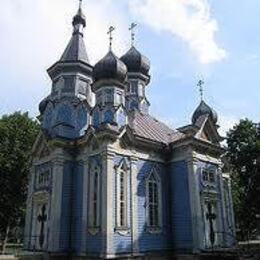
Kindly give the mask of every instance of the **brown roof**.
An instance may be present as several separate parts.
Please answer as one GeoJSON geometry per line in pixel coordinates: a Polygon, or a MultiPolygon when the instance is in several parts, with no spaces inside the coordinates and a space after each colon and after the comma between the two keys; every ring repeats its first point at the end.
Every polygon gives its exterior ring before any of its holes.
{"type": "Polygon", "coordinates": [[[151,115],[142,113],[136,110],[129,114],[129,126],[132,130],[134,135],[136,135],[143,138],[162,143],[167,144],[176,141],[185,136],[184,134],[176,130],[174,130],[170,128],[165,124],[159,121],[153,117],[151,115]]]}

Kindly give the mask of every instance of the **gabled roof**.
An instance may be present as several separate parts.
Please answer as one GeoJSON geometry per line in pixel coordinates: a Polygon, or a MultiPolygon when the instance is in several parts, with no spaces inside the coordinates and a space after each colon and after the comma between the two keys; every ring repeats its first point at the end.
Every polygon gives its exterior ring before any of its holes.
{"type": "Polygon", "coordinates": [[[185,136],[184,134],[178,131],[174,130],[170,128],[165,124],[159,121],[153,117],[151,115],[142,113],[139,111],[135,110],[129,114],[129,126],[131,130],[132,130],[134,135],[142,138],[161,143],[168,145],[170,143],[178,140],[185,136]]]}
{"type": "Polygon", "coordinates": [[[74,33],[72,37],[65,50],[60,60],[60,61],[65,62],[72,62],[81,61],[87,63],[89,63],[89,60],[86,49],[82,34],[78,33],[74,33]]]}

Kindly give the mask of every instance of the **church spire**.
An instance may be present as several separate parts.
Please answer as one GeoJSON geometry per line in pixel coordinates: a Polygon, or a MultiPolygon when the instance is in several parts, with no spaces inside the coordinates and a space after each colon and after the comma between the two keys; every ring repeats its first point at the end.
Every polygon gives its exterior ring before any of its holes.
{"type": "Polygon", "coordinates": [[[79,0],[79,6],[78,10],[76,14],[73,18],[72,24],[73,26],[73,33],[72,37],[63,54],[61,58],[61,61],[66,62],[77,61],[81,61],[89,64],[89,61],[84,42],[83,37],[83,30],[86,26],[86,19],[84,13],[83,15],[82,6],[82,0],[79,0]]]}

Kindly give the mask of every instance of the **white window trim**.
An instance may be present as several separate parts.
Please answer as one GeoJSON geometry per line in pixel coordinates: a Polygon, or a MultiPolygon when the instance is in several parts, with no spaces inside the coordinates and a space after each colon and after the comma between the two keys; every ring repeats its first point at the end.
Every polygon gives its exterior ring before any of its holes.
{"type": "Polygon", "coordinates": [[[202,182],[205,186],[209,186],[216,187],[217,185],[217,170],[215,169],[210,169],[206,167],[202,167],[201,170],[201,178],[202,182]],[[214,182],[209,181],[209,174],[210,172],[214,174],[214,182]],[[203,172],[206,171],[208,175],[208,180],[204,180],[203,172]]]}
{"type": "Polygon", "coordinates": [[[101,168],[96,161],[92,161],[89,172],[89,188],[88,199],[89,197],[88,204],[88,230],[92,235],[96,235],[99,232],[100,228],[100,206],[101,198],[100,194],[101,190],[101,168]],[[97,181],[97,193],[96,191],[97,196],[96,205],[97,203],[96,210],[96,225],[94,225],[94,217],[93,212],[94,212],[93,208],[94,190],[94,186],[95,174],[96,172],[98,176],[97,181]]]}
{"type": "Polygon", "coordinates": [[[125,157],[119,164],[119,165],[115,167],[116,171],[116,204],[115,202],[116,210],[116,214],[115,227],[116,231],[123,235],[125,235],[129,233],[128,219],[128,198],[129,190],[128,192],[129,180],[129,168],[127,164],[125,157]],[[125,204],[124,213],[124,225],[121,225],[120,220],[120,173],[122,173],[123,171],[124,177],[124,206],[125,204]]]}
{"type": "Polygon", "coordinates": [[[162,194],[161,179],[155,167],[154,167],[149,174],[146,179],[146,221],[146,228],[148,232],[154,234],[161,233],[162,231],[162,194]],[[158,191],[158,219],[159,225],[157,226],[150,226],[149,221],[150,221],[149,210],[149,180],[152,174],[153,175],[154,175],[156,179],[157,183],[158,191]]]}

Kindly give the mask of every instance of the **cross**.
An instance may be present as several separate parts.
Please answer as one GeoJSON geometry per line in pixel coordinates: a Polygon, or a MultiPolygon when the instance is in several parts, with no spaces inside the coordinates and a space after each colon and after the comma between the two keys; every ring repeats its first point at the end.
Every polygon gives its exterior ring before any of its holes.
{"type": "Polygon", "coordinates": [[[131,46],[134,46],[135,37],[135,33],[134,30],[137,25],[136,23],[131,23],[129,30],[130,32],[131,30],[131,46]]]}
{"type": "Polygon", "coordinates": [[[82,0],[79,0],[79,9],[81,9],[82,5],[82,0]]]}
{"type": "Polygon", "coordinates": [[[211,203],[208,203],[207,206],[208,213],[206,215],[207,220],[209,221],[210,229],[210,240],[212,247],[213,247],[215,240],[215,233],[213,225],[213,220],[217,219],[216,218],[216,214],[212,212],[212,207],[211,203]]]}
{"type": "Polygon", "coordinates": [[[115,29],[115,27],[111,26],[109,27],[109,31],[106,33],[109,34],[109,49],[111,52],[112,48],[112,39],[113,41],[112,33],[115,29]]]}
{"type": "Polygon", "coordinates": [[[204,90],[203,89],[203,85],[206,83],[202,80],[199,80],[197,84],[197,85],[199,88],[199,89],[201,100],[203,100],[203,94],[204,90]]]}
{"type": "Polygon", "coordinates": [[[40,223],[41,223],[41,227],[40,232],[39,241],[40,247],[42,247],[44,242],[44,223],[46,222],[47,218],[47,216],[45,212],[46,210],[46,205],[44,204],[41,209],[41,213],[40,216],[39,214],[37,218],[40,223]]]}

